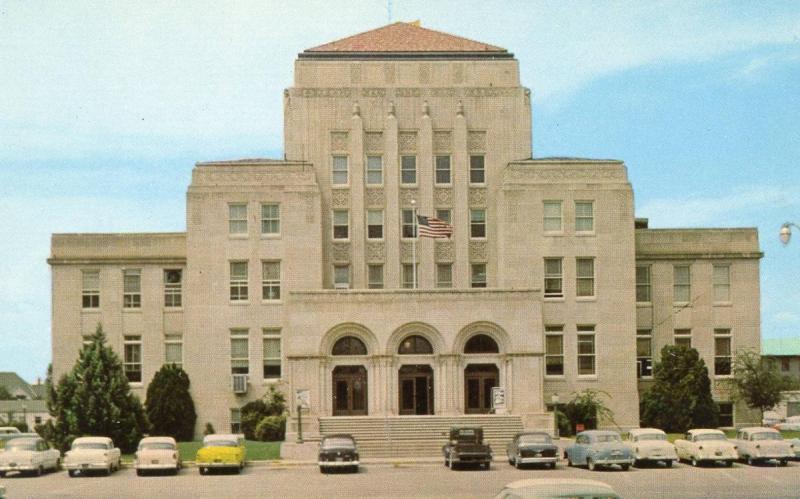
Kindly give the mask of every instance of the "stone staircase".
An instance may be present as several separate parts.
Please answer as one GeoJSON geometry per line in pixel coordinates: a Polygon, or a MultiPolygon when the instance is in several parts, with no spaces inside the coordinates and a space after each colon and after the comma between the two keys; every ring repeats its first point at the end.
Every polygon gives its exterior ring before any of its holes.
{"type": "Polygon", "coordinates": [[[484,437],[490,444],[496,456],[504,454],[506,445],[516,433],[523,431],[523,424],[520,416],[508,415],[465,415],[463,416],[397,416],[381,417],[365,416],[343,417],[320,417],[319,422],[320,434],[348,433],[354,436],[357,442],[360,455],[365,458],[418,457],[436,457],[441,455],[441,447],[447,442],[450,426],[473,425],[484,427],[484,437]]]}

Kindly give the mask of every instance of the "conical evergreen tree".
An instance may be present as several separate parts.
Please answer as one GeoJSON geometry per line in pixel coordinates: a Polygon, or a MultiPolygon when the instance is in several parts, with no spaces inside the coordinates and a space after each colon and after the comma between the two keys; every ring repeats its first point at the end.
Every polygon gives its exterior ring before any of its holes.
{"type": "Polygon", "coordinates": [[[189,390],[190,381],[186,372],[174,364],[163,366],[156,374],[147,389],[146,408],[147,416],[152,425],[151,430],[154,435],[165,436],[171,436],[179,441],[188,441],[193,439],[196,420],[196,414],[194,404],[189,390]]]}

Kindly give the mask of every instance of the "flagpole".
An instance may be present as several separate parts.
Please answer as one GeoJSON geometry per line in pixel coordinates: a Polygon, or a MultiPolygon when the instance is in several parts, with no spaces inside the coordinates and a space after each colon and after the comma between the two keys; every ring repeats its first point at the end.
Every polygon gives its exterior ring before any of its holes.
{"type": "Polygon", "coordinates": [[[418,236],[418,224],[416,208],[416,201],[412,199],[411,202],[413,214],[413,221],[414,237],[412,240],[412,289],[417,289],[416,275],[417,277],[416,247],[416,243],[418,236]]]}

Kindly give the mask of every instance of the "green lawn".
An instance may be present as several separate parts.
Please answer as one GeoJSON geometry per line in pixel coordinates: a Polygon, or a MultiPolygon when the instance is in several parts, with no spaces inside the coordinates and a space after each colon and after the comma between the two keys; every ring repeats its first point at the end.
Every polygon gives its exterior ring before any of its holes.
{"type": "MultiPolygon", "coordinates": [[[[275,460],[280,459],[280,450],[281,442],[264,442],[245,440],[246,454],[247,461],[258,460],[275,460]]],[[[198,450],[202,447],[202,441],[191,441],[189,442],[179,442],[178,447],[182,460],[187,461],[194,461],[198,450]]],[[[132,463],[134,458],[133,454],[127,454],[122,456],[123,462],[132,463]]]]}

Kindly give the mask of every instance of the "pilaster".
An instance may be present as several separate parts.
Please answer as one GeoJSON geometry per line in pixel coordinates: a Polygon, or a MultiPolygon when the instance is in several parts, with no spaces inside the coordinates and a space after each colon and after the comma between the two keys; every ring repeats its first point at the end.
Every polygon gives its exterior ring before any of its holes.
{"type": "Polygon", "coordinates": [[[351,288],[362,289],[367,287],[365,277],[366,267],[364,259],[365,251],[365,178],[364,163],[365,159],[363,122],[358,104],[355,102],[351,122],[350,145],[350,170],[349,174],[350,192],[350,231],[349,235],[350,249],[351,288]]]}

